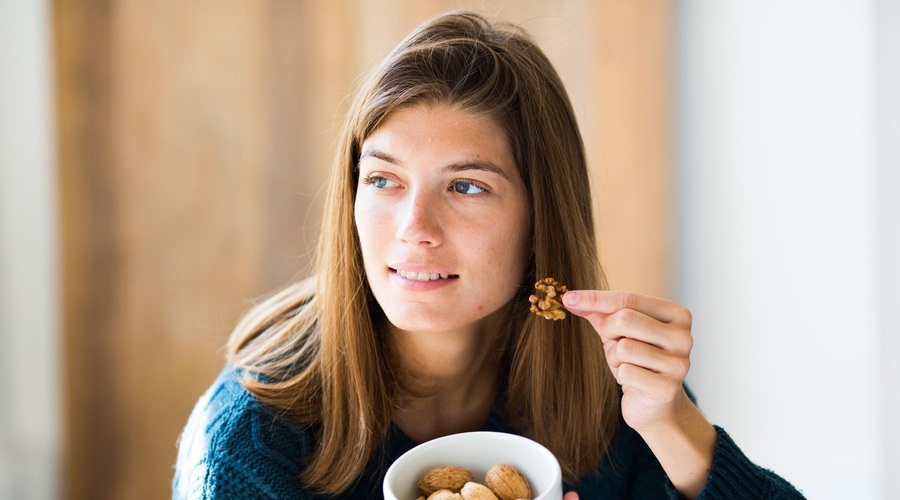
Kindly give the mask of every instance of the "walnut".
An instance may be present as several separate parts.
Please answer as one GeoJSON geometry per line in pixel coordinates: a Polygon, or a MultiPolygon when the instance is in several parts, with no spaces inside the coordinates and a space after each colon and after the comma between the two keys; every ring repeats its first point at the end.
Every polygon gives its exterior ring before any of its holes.
{"type": "Polygon", "coordinates": [[[492,490],[486,486],[479,483],[471,482],[467,482],[460,491],[460,494],[463,500],[499,500],[492,490]]]}
{"type": "Polygon", "coordinates": [[[459,492],[466,483],[474,480],[472,474],[467,470],[461,467],[453,466],[446,466],[433,469],[427,472],[420,480],[418,484],[419,490],[425,495],[430,496],[438,490],[448,490],[451,492],[459,492]]]}
{"type": "Polygon", "coordinates": [[[562,295],[568,291],[566,286],[556,281],[551,277],[547,277],[535,283],[536,293],[531,295],[529,298],[531,312],[546,319],[559,320],[564,319],[566,315],[563,305],[561,301],[562,295]]]}
{"type": "Polygon", "coordinates": [[[497,496],[499,500],[515,500],[524,498],[531,499],[531,492],[529,483],[523,474],[513,466],[508,464],[496,464],[489,469],[486,475],[484,484],[497,496]]]}
{"type": "MultiPolygon", "coordinates": [[[[474,481],[470,472],[462,467],[452,466],[441,467],[430,470],[421,478],[418,484],[420,491],[426,495],[428,500],[517,500],[521,498],[527,500],[531,499],[531,492],[529,484],[524,475],[513,466],[506,464],[497,464],[490,468],[485,477],[484,483],[478,483],[474,481]]],[[[425,496],[421,496],[415,500],[425,500],[425,496]]]]}
{"type": "Polygon", "coordinates": [[[431,494],[426,500],[464,500],[460,493],[454,492],[450,490],[446,489],[440,489],[431,494]]]}

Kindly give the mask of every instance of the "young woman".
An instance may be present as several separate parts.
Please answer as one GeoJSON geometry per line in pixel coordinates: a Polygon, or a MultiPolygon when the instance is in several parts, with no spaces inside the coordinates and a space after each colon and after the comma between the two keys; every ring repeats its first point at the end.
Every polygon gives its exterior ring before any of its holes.
{"type": "Polygon", "coordinates": [[[631,293],[609,291],[597,257],[583,144],[567,94],[547,58],[523,31],[470,12],[453,12],[426,22],[400,43],[363,86],[345,119],[330,185],[314,277],[290,286],[253,308],[237,326],[228,344],[229,365],[198,403],[181,438],[173,492],[178,498],[379,498],[384,473],[395,459],[418,443],[451,433],[490,429],[524,435],[547,446],[561,462],[568,498],[783,498],[801,496],[785,480],[749,462],[721,428],[711,426],[682,389],[692,344],[690,311],[675,303],[631,293]],[[529,313],[529,298],[536,280],[554,276],[573,290],[563,296],[570,317],[554,322],[529,313]]]}

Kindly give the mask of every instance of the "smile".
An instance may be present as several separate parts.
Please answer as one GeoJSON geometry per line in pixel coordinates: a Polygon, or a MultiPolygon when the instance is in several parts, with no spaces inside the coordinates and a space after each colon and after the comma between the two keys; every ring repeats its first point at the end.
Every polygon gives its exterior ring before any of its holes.
{"type": "Polygon", "coordinates": [[[400,269],[396,269],[395,272],[404,278],[414,281],[428,281],[446,279],[455,278],[459,275],[423,272],[409,271],[400,269]]]}

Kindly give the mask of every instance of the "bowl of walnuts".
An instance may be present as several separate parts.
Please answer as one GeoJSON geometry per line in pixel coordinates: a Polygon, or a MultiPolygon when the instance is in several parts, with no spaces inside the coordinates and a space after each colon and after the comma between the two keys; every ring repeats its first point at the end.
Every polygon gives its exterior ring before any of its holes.
{"type": "Polygon", "coordinates": [[[560,466],[553,454],[539,443],[518,435],[495,432],[468,432],[438,438],[416,446],[397,459],[387,471],[383,485],[384,498],[391,500],[559,500],[562,496],[562,479],[560,466]]]}

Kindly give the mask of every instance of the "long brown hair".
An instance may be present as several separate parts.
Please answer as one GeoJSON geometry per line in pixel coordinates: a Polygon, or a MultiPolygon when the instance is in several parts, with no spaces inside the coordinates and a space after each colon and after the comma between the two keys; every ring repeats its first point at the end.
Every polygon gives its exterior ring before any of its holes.
{"type": "Polygon", "coordinates": [[[384,338],[383,314],[368,287],[353,215],[360,145],[392,111],[417,104],[449,103],[493,118],[507,133],[521,176],[531,197],[533,234],[531,256],[505,337],[502,367],[508,378],[507,413],[515,430],[547,446],[557,457],[569,482],[598,467],[607,450],[618,419],[618,389],[607,367],[600,340],[586,321],[572,317],[562,321],[548,321],[527,313],[529,293],[538,277],[553,276],[574,289],[606,289],[606,280],[597,257],[588,176],[582,140],[567,93],[548,59],[523,30],[469,11],[453,11],[425,22],[404,39],[369,77],[350,108],[340,134],[319,243],[315,277],[288,287],[253,308],[238,324],[228,343],[229,362],[245,371],[241,383],[262,401],[297,422],[317,424],[320,434],[314,454],[301,479],[325,493],[341,493],[354,482],[390,427],[395,385],[384,338]]]}

